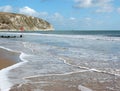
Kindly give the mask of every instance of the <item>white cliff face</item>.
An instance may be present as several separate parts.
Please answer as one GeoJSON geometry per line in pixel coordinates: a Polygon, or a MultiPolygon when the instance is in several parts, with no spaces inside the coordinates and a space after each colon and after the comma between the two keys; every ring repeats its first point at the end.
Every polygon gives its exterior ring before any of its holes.
{"type": "Polygon", "coordinates": [[[54,30],[53,26],[49,23],[46,21],[45,20],[30,16],[21,15],[21,14],[6,13],[0,12],[0,29],[5,29],[16,30],[20,30],[21,26],[22,28],[23,26],[24,30],[30,30],[28,31],[32,30],[30,31],[34,30],[32,31],[39,30],[45,30],[43,31],[48,30],[54,30]]]}

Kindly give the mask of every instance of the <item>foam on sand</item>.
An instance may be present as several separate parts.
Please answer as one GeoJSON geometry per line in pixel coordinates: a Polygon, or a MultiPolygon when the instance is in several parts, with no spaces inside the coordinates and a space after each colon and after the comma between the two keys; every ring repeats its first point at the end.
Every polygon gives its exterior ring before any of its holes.
{"type": "MultiPolygon", "coordinates": [[[[24,60],[24,56],[25,56],[27,55],[21,52],[20,56],[19,56],[22,61],[13,65],[8,67],[1,70],[0,71],[0,91],[9,91],[10,88],[13,84],[9,82],[9,80],[7,76],[10,70],[14,69],[18,67],[24,63],[28,61],[24,60]]],[[[12,51],[13,53],[13,50],[7,48],[1,47],[0,48],[6,49],[4,50],[12,51]]],[[[14,52],[15,52],[15,51],[14,50],[14,52]]]]}
{"type": "Polygon", "coordinates": [[[80,85],[79,84],[78,89],[81,91],[94,91],[84,86],[80,85]]]}

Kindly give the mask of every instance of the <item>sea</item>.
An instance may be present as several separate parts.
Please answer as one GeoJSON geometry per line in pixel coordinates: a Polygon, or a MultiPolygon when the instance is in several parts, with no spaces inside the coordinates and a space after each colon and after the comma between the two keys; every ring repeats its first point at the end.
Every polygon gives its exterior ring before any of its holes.
{"type": "MultiPolygon", "coordinates": [[[[20,53],[20,62],[15,65],[6,68],[0,71],[6,72],[5,69],[8,72],[3,75],[7,78],[3,77],[0,82],[2,82],[4,78],[6,82],[7,86],[1,84],[1,88],[6,89],[7,87],[8,86],[9,88],[11,84],[16,84],[22,82],[21,78],[39,76],[43,76],[57,74],[55,75],[68,74],[73,74],[73,73],[89,71],[89,72],[93,71],[99,73],[103,73],[112,75],[120,77],[120,31],[113,30],[109,31],[73,31],[75,30],[69,31],[62,31],[64,30],[59,31],[55,30],[57,31],[45,31],[25,32],[0,32],[0,36],[3,35],[13,35],[18,36],[22,35],[24,37],[20,38],[0,38],[0,47],[10,51],[14,51],[20,53]]],[[[120,91],[120,89],[118,90],[115,91],[120,91]]],[[[105,90],[108,91],[110,90],[105,90]]]]}

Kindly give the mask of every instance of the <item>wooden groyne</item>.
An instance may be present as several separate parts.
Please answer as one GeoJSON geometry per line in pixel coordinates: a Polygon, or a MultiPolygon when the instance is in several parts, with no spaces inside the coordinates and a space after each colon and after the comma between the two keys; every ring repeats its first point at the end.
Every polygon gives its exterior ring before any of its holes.
{"type": "Polygon", "coordinates": [[[24,36],[22,35],[0,35],[0,38],[22,38],[24,36]]]}

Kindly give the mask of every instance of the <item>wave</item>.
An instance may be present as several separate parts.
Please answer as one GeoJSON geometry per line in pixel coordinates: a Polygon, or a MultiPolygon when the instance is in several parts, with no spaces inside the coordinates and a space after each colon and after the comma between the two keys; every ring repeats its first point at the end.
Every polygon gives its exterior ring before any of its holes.
{"type": "Polygon", "coordinates": [[[58,34],[48,34],[34,33],[16,33],[4,32],[6,33],[2,32],[1,33],[1,34],[5,34],[18,35],[23,34],[21,35],[35,36],[39,36],[52,37],[60,37],[71,38],[84,39],[96,40],[100,40],[111,41],[120,41],[120,37],[114,37],[116,36],[112,37],[114,36],[109,36],[105,35],[107,36],[103,35],[73,35],[75,34],[71,35],[73,34],[69,35],[65,34],[64,35],[58,34]]]}
{"type": "MultiPolygon", "coordinates": [[[[90,72],[94,72],[106,74],[120,77],[120,74],[116,74],[111,72],[106,71],[93,68],[86,67],[82,66],[79,66],[71,64],[68,62],[67,61],[67,60],[61,57],[58,58],[64,62],[64,64],[66,64],[73,67],[79,68],[80,70],[73,71],[64,73],[54,74],[47,74],[41,75],[43,74],[39,75],[37,75],[29,76],[24,78],[22,78],[26,80],[30,78],[42,77],[45,76],[43,77],[54,76],[62,76],[74,74],[79,73],[90,72]]],[[[84,91],[83,89],[82,91],[84,91]]]]}
{"type": "Polygon", "coordinates": [[[10,88],[13,84],[9,82],[9,80],[7,76],[7,74],[8,74],[10,70],[14,69],[22,65],[27,62],[29,62],[23,58],[26,56],[28,56],[28,55],[22,52],[11,50],[13,49],[6,48],[2,46],[0,46],[0,48],[5,49],[5,50],[13,52],[20,53],[19,57],[21,60],[22,61],[11,66],[5,68],[1,70],[0,71],[0,83],[3,83],[4,81],[4,84],[0,84],[0,91],[9,91],[10,88]]]}
{"type": "Polygon", "coordinates": [[[92,89],[85,87],[86,86],[79,85],[78,88],[80,91],[94,91],[92,89]]]}
{"type": "Polygon", "coordinates": [[[69,73],[67,74],[77,73],[81,72],[90,71],[101,73],[103,73],[111,75],[120,76],[120,74],[118,74],[114,72],[110,72],[102,70],[100,70],[93,68],[85,67],[81,66],[73,65],[68,62],[67,61],[67,60],[63,58],[58,58],[62,60],[63,60],[65,64],[75,67],[79,67],[80,69],[84,69],[84,71],[81,71],[69,73]]]}
{"type": "MultiPolygon", "coordinates": [[[[37,45],[27,41],[26,43],[25,41],[23,42],[22,40],[23,46],[26,49],[28,54],[30,50],[30,54],[29,55],[24,53],[20,51],[11,50],[11,49],[3,47],[0,47],[1,48],[5,49],[9,51],[12,51],[20,53],[19,59],[20,57],[21,61],[21,62],[6,68],[2,70],[0,70],[0,83],[5,82],[4,84],[0,84],[0,89],[1,87],[2,91],[7,91],[8,88],[11,87],[11,86],[13,84],[9,83],[9,79],[7,77],[8,72],[12,69],[16,69],[14,68],[21,66],[19,65],[23,65],[23,63],[28,62],[24,57],[32,55],[33,53],[37,54],[37,53],[41,54],[39,53],[43,53],[44,50],[45,52],[45,57],[47,52],[48,54],[48,49],[52,48],[51,47],[51,46],[42,45],[44,46],[37,45]],[[37,52],[41,50],[42,52],[37,52]],[[27,48],[28,48],[30,49],[27,50],[27,48]]],[[[120,38],[118,37],[111,37],[105,36],[89,35],[67,35],[51,34],[46,34],[32,33],[21,33],[24,34],[22,35],[26,37],[22,37],[25,38],[27,37],[25,36],[37,36],[48,37],[67,38],[81,39],[86,40],[84,39],[91,40],[96,40],[100,41],[98,40],[111,41],[120,41],[120,38]]],[[[68,75],[81,72],[85,72],[89,71],[102,73],[107,74],[120,76],[120,74],[116,74],[114,73],[96,69],[94,68],[85,67],[81,66],[73,65],[70,63],[65,59],[61,57],[59,57],[57,58],[61,60],[65,63],[64,64],[80,69],[81,70],[70,71],[72,72],[67,72],[59,74],[51,74],[41,75],[37,75],[26,77],[27,78],[31,77],[46,76],[61,75],[68,75]]],[[[8,34],[19,34],[17,35],[22,34],[20,33],[5,33],[8,34]]],[[[52,47],[54,50],[53,46],[52,47]]],[[[57,49],[56,47],[55,49],[57,49]]],[[[54,56],[56,56],[55,54],[54,56]]],[[[85,55],[86,57],[86,54],[85,55]]]]}
{"type": "Polygon", "coordinates": [[[120,38],[118,37],[105,36],[99,35],[67,35],[53,34],[45,34],[31,33],[24,33],[24,35],[31,35],[40,36],[53,37],[60,37],[71,38],[84,39],[96,40],[100,40],[113,41],[120,41],[120,38]]]}

